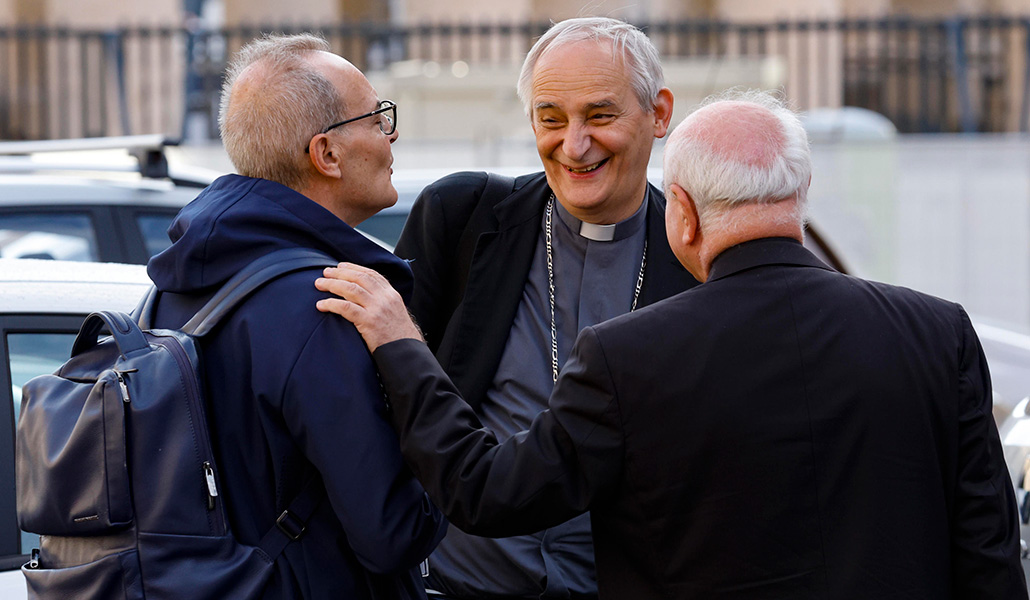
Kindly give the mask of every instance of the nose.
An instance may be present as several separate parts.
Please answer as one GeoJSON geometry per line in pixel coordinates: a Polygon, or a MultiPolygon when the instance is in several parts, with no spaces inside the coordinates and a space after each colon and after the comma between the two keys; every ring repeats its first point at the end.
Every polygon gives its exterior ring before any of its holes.
{"type": "Polygon", "coordinates": [[[572,160],[580,160],[586,155],[590,148],[591,144],[591,139],[588,128],[583,124],[574,122],[569,124],[566,129],[563,141],[562,150],[567,157],[572,160]]]}
{"type": "Polygon", "coordinates": [[[392,145],[398,138],[399,134],[398,129],[395,128],[393,132],[388,136],[389,141],[392,145]]]}

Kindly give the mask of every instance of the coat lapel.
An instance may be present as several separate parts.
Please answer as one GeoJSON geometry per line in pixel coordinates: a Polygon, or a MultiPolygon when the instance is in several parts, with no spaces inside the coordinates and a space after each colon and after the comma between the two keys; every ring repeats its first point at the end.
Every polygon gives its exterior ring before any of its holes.
{"type": "Polygon", "coordinates": [[[448,370],[454,382],[473,406],[477,406],[491,383],[510,331],[522,294],[540,231],[540,218],[551,191],[542,175],[520,187],[493,208],[498,223],[495,230],[482,232],[478,237],[470,267],[468,283],[461,309],[461,318],[448,370]]]}

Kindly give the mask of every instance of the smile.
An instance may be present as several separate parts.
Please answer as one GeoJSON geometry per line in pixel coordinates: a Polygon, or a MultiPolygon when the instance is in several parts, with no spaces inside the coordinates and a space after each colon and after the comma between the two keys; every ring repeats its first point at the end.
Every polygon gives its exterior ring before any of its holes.
{"type": "Polygon", "coordinates": [[[591,172],[599,168],[605,164],[609,159],[605,159],[592,165],[582,168],[574,168],[565,166],[566,170],[572,173],[579,174],[583,174],[591,172]]]}

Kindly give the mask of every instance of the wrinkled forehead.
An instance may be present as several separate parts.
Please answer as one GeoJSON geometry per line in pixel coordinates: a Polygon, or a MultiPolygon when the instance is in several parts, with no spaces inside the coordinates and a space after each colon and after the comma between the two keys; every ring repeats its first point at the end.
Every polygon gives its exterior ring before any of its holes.
{"type": "Polygon", "coordinates": [[[541,56],[534,68],[531,86],[531,98],[534,106],[556,95],[562,96],[565,101],[576,100],[571,104],[592,103],[604,97],[612,101],[631,90],[631,76],[621,57],[614,55],[610,41],[581,40],[567,42],[557,46],[549,46],[541,56]]]}
{"type": "Polygon", "coordinates": [[[580,36],[559,38],[552,41],[541,53],[539,59],[542,59],[552,53],[560,51],[571,51],[582,55],[610,61],[622,59],[622,52],[615,52],[614,40],[585,35],[580,36]]]}
{"type": "Polygon", "coordinates": [[[723,101],[701,108],[689,117],[685,134],[704,143],[719,157],[741,164],[763,167],[771,165],[782,153],[786,140],[780,121],[769,109],[754,103],[737,101],[723,101]]]}

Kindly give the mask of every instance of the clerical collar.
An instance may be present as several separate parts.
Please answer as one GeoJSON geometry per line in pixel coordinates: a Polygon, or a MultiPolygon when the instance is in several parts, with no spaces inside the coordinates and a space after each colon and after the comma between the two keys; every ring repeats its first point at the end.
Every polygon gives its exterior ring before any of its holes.
{"type": "Polygon", "coordinates": [[[647,204],[645,191],[645,198],[636,212],[628,218],[616,224],[600,225],[584,222],[574,216],[559,202],[555,202],[556,211],[560,218],[570,230],[589,240],[601,242],[610,242],[624,239],[639,231],[645,222],[647,204]]]}

